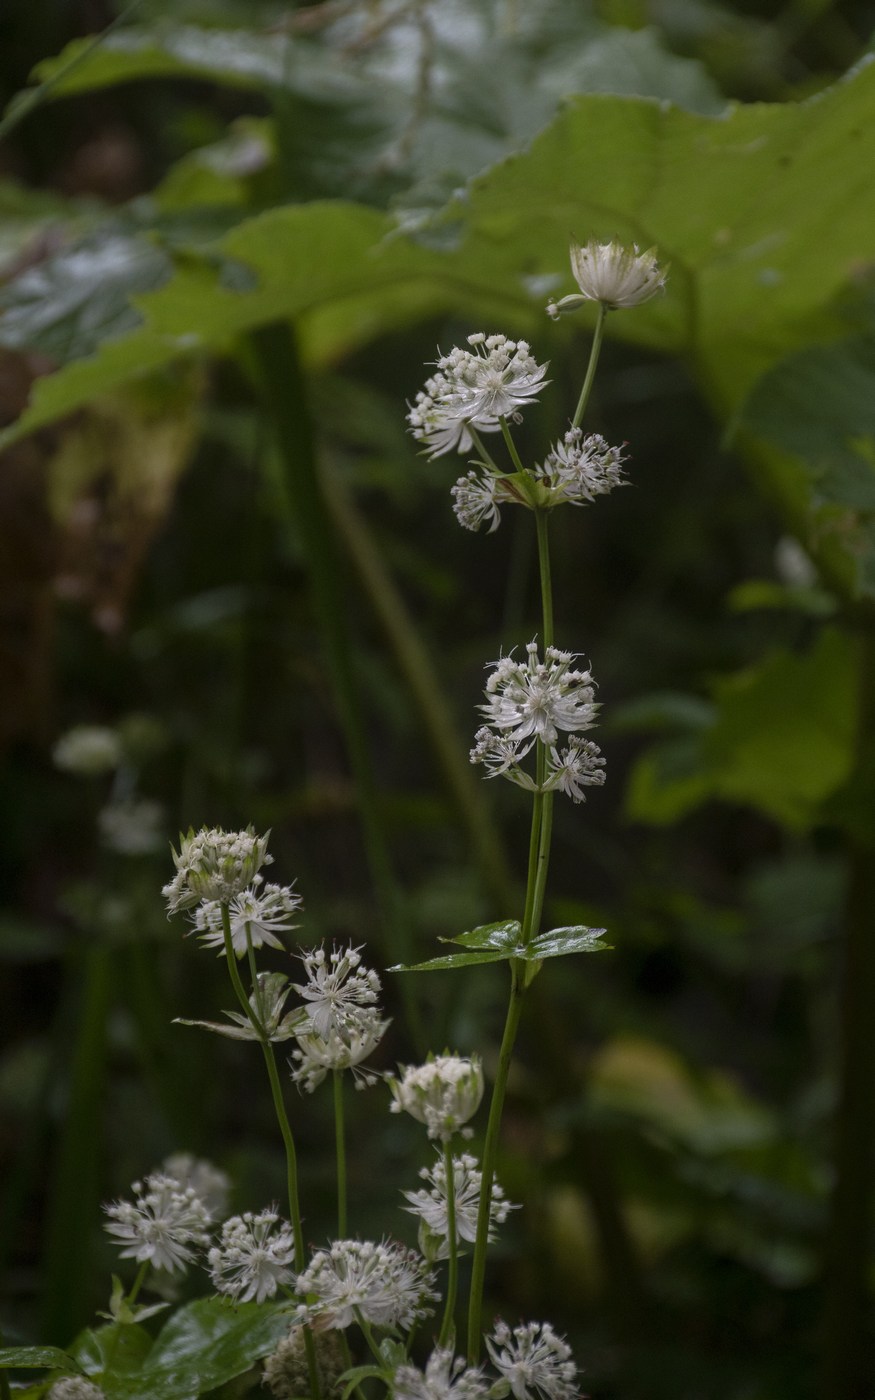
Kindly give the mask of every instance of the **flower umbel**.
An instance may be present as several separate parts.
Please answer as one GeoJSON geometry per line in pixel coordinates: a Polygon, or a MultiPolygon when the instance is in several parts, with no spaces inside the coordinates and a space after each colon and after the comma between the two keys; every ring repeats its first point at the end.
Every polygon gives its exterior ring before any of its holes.
{"type": "Polygon", "coordinates": [[[539,660],[537,644],[533,641],[526,647],[526,662],[515,661],[510,655],[497,661],[485,687],[486,703],[480,707],[489,725],[503,736],[515,741],[529,741],[522,754],[538,739],[547,744],[555,744],[560,730],[571,733],[589,729],[594,724],[598,707],[595,703],[591,672],[571,669],[576,655],[548,646],[543,661],[539,660]]]}
{"type": "Polygon", "coordinates": [[[604,244],[593,238],[584,247],[572,240],[570,251],[572,271],[581,293],[572,294],[548,305],[547,312],[554,320],[566,312],[575,310],[588,301],[595,301],[612,310],[637,306],[649,300],[664,287],[666,274],[658,267],[655,248],[640,253],[636,244],[631,249],[613,241],[604,244]]]}
{"type": "Polygon", "coordinates": [[[361,1010],[355,1023],[348,1024],[342,1031],[331,1026],[325,1037],[310,1029],[297,1032],[297,1048],[293,1050],[290,1063],[293,1081],[311,1094],[330,1072],[351,1069],[356,1089],[363,1089],[372,1086],[377,1082],[378,1075],[361,1071],[359,1067],[378,1045],[389,1025],[390,1021],[381,1019],[378,1008],[371,1007],[361,1010]]]}
{"type": "MultiPolygon", "coordinates": [[[[429,1262],[447,1258],[449,1254],[449,1217],[446,1166],[440,1155],[431,1168],[423,1168],[419,1175],[431,1188],[402,1193],[410,1204],[403,1208],[420,1217],[419,1246],[429,1262]]],[[[476,1237],[478,1210],[482,1178],[476,1158],[469,1154],[453,1157],[453,1189],[457,1241],[473,1242],[476,1237]]],[[[490,1198],[489,1241],[495,1239],[495,1227],[504,1223],[510,1210],[517,1208],[505,1200],[503,1188],[493,1179],[490,1198]]]]}
{"type": "Polygon", "coordinates": [[[47,1395],[47,1400],[105,1400],[105,1392],[95,1384],[82,1377],[72,1376],[59,1379],[52,1385],[47,1395]]]}
{"type": "Polygon", "coordinates": [[[332,1030],[344,1034],[348,1028],[359,1026],[363,1023],[363,1013],[376,1004],[381,985],[378,974],[362,966],[359,948],[349,947],[342,950],[334,949],[327,957],[323,947],[300,954],[308,980],[303,984],[293,984],[307,1004],[305,1009],[312,1030],[324,1039],[328,1039],[332,1030]]]}
{"type": "MultiPolygon", "coordinates": [[[[308,1394],[310,1382],[306,1353],[305,1328],[298,1323],[290,1329],[289,1334],[279,1342],[275,1351],[264,1360],[264,1383],[276,1400],[290,1400],[308,1394]]],[[[312,1334],[324,1394],[332,1395],[340,1390],[336,1382],[347,1366],[341,1339],[334,1331],[312,1334]]]]}
{"type": "MultiPolygon", "coordinates": [[[[294,928],[293,917],[302,906],[302,897],[290,887],[267,883],[262,889],[258,888],[260,877],[256,876],[252,886],[231,898],[228,909],[233,949],[237,957],[242,959],[247,953],[247,934],[253,949],[266,945],[279,949],[285,947],[276,934],[294,928]]],[[[221,900],[205,900],[194,912],[193,919],[196,932],[204,946],[217,948],[221,956],[225,951],[221,900]]]]}
{"type": "Polygon", "coordinates": [[[393,1400],[481,1400],[489,1394],[488,1385],[479,1369],[466,1368],[464,1360],[455,1358],[451,1350],[438,1347],[430,1354],[424,1372],[412,1365],[399,1366],[395,1372],[392,1390],[393,1400]]]}
{"type": "Polygon", "coordinates": [[[294,1243],[291,1226],[280,1218],[275,1210],[267,1209],[257,1214],[249,1213],[231,1218],[224,1223],[219,1244],[209,1251],[208,1262],[212,1281],[218,1291],[234,1298],[236,1302],[255,1301],[259,1303],[274,1295],[280,1285],[290,1283],[294,1275],[294,1243]]]}
{"type": "Polygon", "coordinates": [[[198,1250],[206,1246],[209,1236],[210,1214],[192,1186],[183,1186],[174,1177],[154,1172],[142,1182],[133,1183],[134,1201],[120,1201],[104,1207],[110,1221],[104,1226],[117,1244],[124,1245],[120,1256],[133,1258],[140,1262],[149,1261],[156,1270],[183,1272],[198,1250]]]}
{"type": "Polygon", "coordinates": [[[516,418],[520,408],[535,399],[543,387],[547,366],[537,364],[526,341],[514,341],[501,334],[486,335],[481,332],[468,337],[469,351],[457,347],[437,361],[435,375],[429,378],[407,415],[413,436],[425,444],[427,455],[434,458],[455,450],[463,454],[471,449],[473,440],[469,427],[481,432],[498,431],[501,418],[516,418]]]}
{"type": "Polygon", "coordinates": [[[101,725],[78,725],[63,734],[54,745],[52,755],[55,765],[60,769],[82,776],[92,776],[104,774],[117,768],[122,760],[123,754],[121,741],[116,730],[101,725]]]}
{"type": "Polygon", "coordinates": [[[577,1393],[576,1382],[577,1368],[571,1357],[571,1351],[564,1339],[556,1335],[549,1323],[530,1323],[511,1329],[502,1321],[498,1321],[490,1338],[486,1337],[486,1346],[493,1364],[505,1379],[515,1400],[573,1400],[577,1393]]]}
{"type": "Polygon", "coordinates": [[[177,872],[173,880],[164,887],[163,893],[167,901],[169,914],[192,907],[202,900],[230,901],[250,885],[261,866],[273,862],[267,851],[268,834],[256,836],[251,826],[240,832],[224,832],[221,828],[203,829],[196,833],[191,830],[181,841],[179,853],[172,852],[177,872]]]}
{"type": "Polygon", "coordinates": [[[405,1111],[427,1127],[428,1137],[446,1142],[457,1132],[462,1131],[463,1136],[471,1136],[471,1130],[463,1127],[478,1109],[483,1094],[484,1084],[480,1058],[474,1055],[469,1058],[443,1055],[431,1057],[421,1066],[401,1067],[401,1079],[390,1078],[389,1083],[394,1098],[389,1110],[396,1113],[405,1111]]]}
{"type": "Polygon", "coordinates": [[[223,1214],[226,1208],[230,1189],[230,1180],[226,1173],[207,1160],[198,1158],[188,1152],[178,1152],[167,1157],[162,1164],[161,1173],[177,1182],[181,1189],[192,1188],[204,1205],[211,1219],[215,1220],[223,1214]]]}
{"type": "Polygon", "coordinates": [[[548,505],[555,505],[565,501],[578,505],[592,503],[597,496],[606,494],[615,488],[626,484],[621,467],[625,459],[620,448],[610,446],[600,434],[585,435],[579,427],[571,427],[562,440],[551,449],[544,463],[535,467],[534,475],[549,491],[548,505]]]}
{"type": "Polygon", "coordinates": [[[366,1322],[382,1327],[408,1328],[433,1311],[432,1305],[440,1296],[433,1289],[434,1278],[424,1262],[415,1252],[395,1243],[351,1240],[339,1240],[314,1255],[307,1269],[297,1277],[296,1290],[299,1295],[315,1295],[315,1301],[307,1304],[306,1317],[318,1327],[345,1329],[360,1317],[366,1322]]]}

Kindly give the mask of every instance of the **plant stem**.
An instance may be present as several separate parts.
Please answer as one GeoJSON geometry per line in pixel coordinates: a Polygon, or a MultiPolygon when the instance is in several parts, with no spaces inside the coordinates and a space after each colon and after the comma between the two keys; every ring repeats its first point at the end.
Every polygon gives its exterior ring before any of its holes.
{"type": "Polygon", "coordinates": [[[598,315],[594,332],[587,372],[572,422],[572,426],[576,428],[580,426],[589,398],[599,357],[608,309],[603,303],[599,303],[598,315]]]}
{"type": "Polygon", "coordinates": [[[501,430],[508,450],[517,472],[523,472],[525,469],[517,451],[509,426],[505,417],[503,415],[499,420],[501,426],[501,430]]]}
{"type": "Polygon", "coordinates": [[[447,1199],[447,1232],[449,1256],[448,1261],[448,1278],[445,1308],[438,1345],[445,1348],[450,1338],[455,1336],[454,1319],[458,1287],[458,1247],[455,1202],[454,1167],[450,1142],[445,1142],[443,1151],[447,1199]]]}
{"type": "Polygon", "coordinates": [[[513,1049],[521,1016],[525,990],[518,963],[511,963],[511,991],[485,1138],[481,1168],[482,1182],[478,1211],[477,1230],[472,1268],[468,1317],[468,1363],[475,1366],[479,1358],[481,1327],[482,1299],[485,1276],[486,1253],[496,1156],[506,1087],[513,1049]]]}
{"type": "Polygon", "coordinates": [[[347,1181],[343,1092],[343,1072],[335,1068],[333,1076],[336,1159],[338,1238],[344,1240],[347,1236],[347,1181]]]}
{"type": "Polygon", "coordinates": [[[501,470],[498,466],[489,450],[486,446],[473,424],[468,423],[468,430],[472,441],[484,464],[494,470],[496,474],[501,474],[501,470]]]}
{"type": "MultiPolygon", "coordinates": [[[[287,1168],[287,1186],[290,1217],[295,1245],[295,1265],[299,1272],[304,1269],[305,1253],[302,1221],[299,1199],[296,1151],[292,1132],[284,1102],[272,1045],[261,1021],[247,998],[237,966],[233,945],[228,904],[223,901],[221,905],[223,932],[227,965],[235,993],[253,1028],[262,1051],[268,1075],[275,1112],[285,1148],[287,1168]]],[[[304,1339],[311,1390],[311,1400],[321,1400],[321,1390],[314,1343],[310,1327],[304,1327],[304,1339]]],[[[255,978],[254,957],[251,964],[255,978]]]]}
{"type": "Polygon", "coordinates": [[[548,534],[548,512],[538,509],[534,511],[537,537],[543,621],[542,625],[544,649],[553,645],[554,630],[553,624],[552,586],[548,534]]]}

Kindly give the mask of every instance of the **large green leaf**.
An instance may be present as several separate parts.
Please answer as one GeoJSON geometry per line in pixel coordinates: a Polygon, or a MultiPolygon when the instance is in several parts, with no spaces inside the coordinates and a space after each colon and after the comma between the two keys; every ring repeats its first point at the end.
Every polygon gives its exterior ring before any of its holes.
{"type": "Polygon", "coordinates": [[[207,262],[181,262],[167,286],[136,301],[145,323],[86,360],[42,381],[16,432],[26,432],[72,409],[112,383],[180,354],[220,347],[237,333],[278,317],[298,316],[308,356],[330,357],[383,334],[394,325],[450,308],[464,310],[467,320],[540,331],[544,347],[567,330],[550,328],[542,313],[548,293],[571,288],[566,249],[570,231],[583,238],[593,233],[657,245],[672,266],[668,294],[644,307],[610,316],[608,331],[690,359],[721,411],[732,411],[755,381],[784,355],[833,328],[833,298],[875,252],[875,188],[868,174],[875,161],[875,65],[869,65],[808,103],[736,107],[724,117],[710,118],[646,99],[588,96],[573,100],[528,148],[475,179],[446,209],[440,227],[453,234],[450,247],[416,246],[396,235],[387,217],[353,205],[329,202],[279,209],[241,223],[216,245],[221,257],[246,263],[254,273],[250,290],[230,290],[207,262]]]}
{"type": "Polygon", "coordinates": [[[60,1348],[41,1346],[0,1347],[0,1369],[63,1369],[71,1372],[80,1370],[77,1362],[60,1348]]]}
{"type": "Polygon", "coordinates": [[[657,825],[672,822],[710,798],[748,804],[793,827],[803,828],[817,821],[821,805],[849,778],[854,762],[857,721],[857,659],[855,646],[845,634],[827,626],[810,652],[797,655],[779,651],[757,666],[720,682],[716,688],[716,713],[713,725],[656,747],[640,761],[633,774],[626,803],[631,817],[657,825]]]}

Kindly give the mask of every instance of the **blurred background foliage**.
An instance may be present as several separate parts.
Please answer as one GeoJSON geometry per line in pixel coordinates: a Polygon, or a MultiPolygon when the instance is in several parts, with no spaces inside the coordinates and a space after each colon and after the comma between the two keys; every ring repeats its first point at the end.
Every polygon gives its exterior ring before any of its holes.
{"type": "MultiPolygon", "coordinates": [[[[165,921],[158,888],[168,877],[167,842],[190,823],[270,826],[279,879],[297,878],[307,906],[301,938],[364,941],[376,965],[431,955],[436,937],[517,912],[526,848],[526,805],[512,788],[475,782],[466,760],[484,663],[537,631],[532,522],[509,513],[494,537],[460,533],[448,504],[454,465],[419,461],[403,419],[435,353],[476,328],[527,335],[553,382],[521,431],[529,454],[541,454],[574,404],[588,349],[586,317],[553,325],[542,314],[547,297],[569,289],[568,234],[655,243],[672,268],[666,298],[611,318],[589,427],[630,446],[633,489],[553,522],[559,644],[584,651],[599,678],[609,782],[583,809],[558,810],[550,920],[606,925],[614,953],[546,970],[536,984],[511,1095],[499,1176],[521,1202],[492,1268],[490,1306],[508,1316],[545,1316],[570,1335],[593,1400],[797,1400],[871,1396],[875,794],[872,602],[875,591],[875,90],[870,7],[836,0],[649,0],[329,0],[302,8],[261,0],[13,1],[0,16],[4,118],[0,151],[0,577],[2,1167],[3,1336],[64,1344],[105,1300],[111,1260],[98,1207],[175,1148],[207,1152],[233,1173],[240,1209],[274,1198],[283,1174],[267,1101],[241,1048],[169,1024],[225,1005],[222,972],[165,921]],[[72,777],[51,761],[58,736],[80,722],[116,727],[124,756],[113,777],[72,777]],[[124,841],[123,812],[146,799],[153,833],[124,841]]],[[[496,1054],[505,988],[494,969],[386,982],[394,1023],[386,1064],[446,1045],[496,1054]]],[[[353,1103],[355,1228],[380,1232],[423,1147],[371,1092],[353,1103]]],[[[297,1101],[310,1239],[329,1231],[330,1138],[320,1099],[297,1101]]]]}

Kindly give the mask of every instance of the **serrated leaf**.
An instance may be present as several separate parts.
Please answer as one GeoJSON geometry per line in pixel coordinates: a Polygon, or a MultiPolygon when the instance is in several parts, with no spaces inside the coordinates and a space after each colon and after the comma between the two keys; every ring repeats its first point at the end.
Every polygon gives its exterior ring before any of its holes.
{"type": "Polygon", "coordinates": [[[83,1370],[71,1355],[59,1348],[48,1346],[25,1346],[21,1347],[0,1347],[0,1370],[9,1368],[64,1370],[81,1374],[83,1370]]]}
{"type": "Polygon", "coordinates": [[[586,926],[568,926],[540,934],[527,947],[524,954],[527,960],[531,961],[568,955],[576,953],[609,949],[612,946],[604,942],[602,936],[608,931],[603,928],[590,928],[586,926]]]}
{"type": "Polygon", "coordinates": [[[487,949],[504,953],[519,946],[522,925],[517,920],[505,920],[477,927],[473,930],[461,934],[455,937],[440,938],[439,942],[456,944],[471,949],[487,949]]]}
{"type": "Polygon", "coordinates": [[[483,950],[471,952],[462,952],[438,957],[418,964],[410,965],[399,964],[389,968],[388,971],[395,972],[441,970],[504,961],[515,955],[510,951],[496,951],[483,950]]]}

